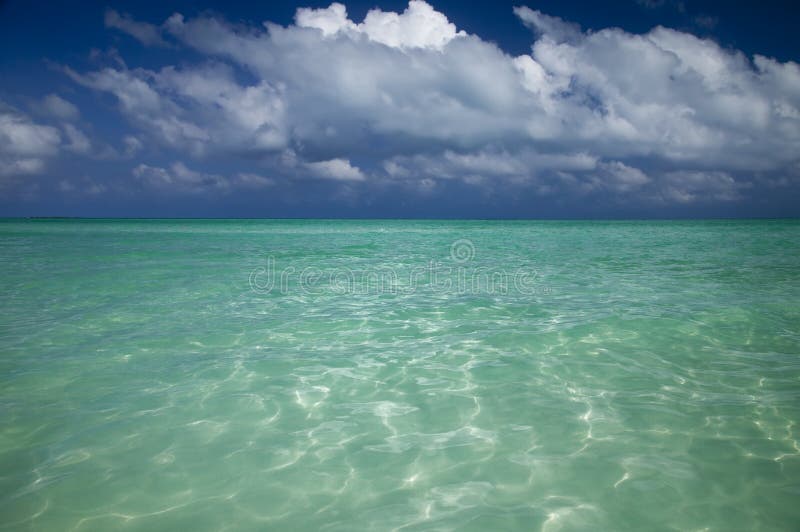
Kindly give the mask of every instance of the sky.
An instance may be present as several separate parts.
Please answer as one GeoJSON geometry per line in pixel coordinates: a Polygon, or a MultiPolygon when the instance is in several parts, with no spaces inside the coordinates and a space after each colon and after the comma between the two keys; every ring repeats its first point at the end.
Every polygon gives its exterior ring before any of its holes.
{"type": "Polygon", "coordinates": [[[0,216],[172,217],[469,218],[641,218],[800,217],[800,10],[787,1],[717,2],[685,0],[549,1],[495,1],[211,2],[93,2],[0,0],[0,216]]]}

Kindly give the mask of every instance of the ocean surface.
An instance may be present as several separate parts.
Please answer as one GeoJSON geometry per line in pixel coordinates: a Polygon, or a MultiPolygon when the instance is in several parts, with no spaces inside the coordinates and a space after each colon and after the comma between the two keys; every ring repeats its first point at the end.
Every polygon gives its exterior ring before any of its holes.
{"type": "Polygon", "coordinates": [[[7,220],[0,224],[0,528],[12,530],[95,531],[217,530],[797,530],[800,526],[800,221],[609,222],[519,221],[7,220]]]}

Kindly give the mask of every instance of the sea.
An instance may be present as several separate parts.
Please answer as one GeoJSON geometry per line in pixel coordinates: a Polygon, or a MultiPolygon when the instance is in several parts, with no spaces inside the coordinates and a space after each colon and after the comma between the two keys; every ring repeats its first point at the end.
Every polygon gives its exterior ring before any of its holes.
{"type": "Polygon", "coordinates": [[[648,530],[798,530],[800,513],[800,220],[604,221],[4,219],[0,225],[0,529],[61,531],[248,530],[648,530]]]}

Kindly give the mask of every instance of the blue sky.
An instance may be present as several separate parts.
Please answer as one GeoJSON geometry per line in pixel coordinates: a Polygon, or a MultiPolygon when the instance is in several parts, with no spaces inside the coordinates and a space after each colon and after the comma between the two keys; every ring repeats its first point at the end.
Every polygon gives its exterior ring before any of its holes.
{"type": "Polygon", "coordinates": [[[667,0],[621,0],[609,3],[567,1],[513,2],[209,2],[200,7],[194,2],[0,2],[0,216],[45,216],[578,218],[800,216],[800,37],[797,33],[800,11],[787,2],[702,2],[667,0]]]}

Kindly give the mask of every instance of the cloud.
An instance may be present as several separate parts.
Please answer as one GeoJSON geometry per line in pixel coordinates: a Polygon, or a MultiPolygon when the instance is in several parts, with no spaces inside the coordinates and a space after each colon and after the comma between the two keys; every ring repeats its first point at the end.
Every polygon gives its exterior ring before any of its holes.
{"type": "Polygon", "coordinates": [[[698,201],[717,201],[728,202],[737,200],[741,198],[740,190],[749,187],[749,184],[737,183],[732,176],[724,172],[694,172],[681,171],[667,173],[664,177],[661,193],[663,201],[676,201],[680,203],[690,203],[698,201]]]}
{"type": "Polygon", "coordinates": [[[524,6],[514,8],[514,12],[526,26],[530,28],[538,35],[544,38],[549,38],[559,42],[575,40],[581,36],[580,25],[567,22],[557,17],[549,16],[537,10],[533,10],[524,6]]]}
{"type": "Polygon", "coordinates": [[[211,192],[224,193],[229,192],[232,188],[249,189],[258,189],[273,186],[276,181],[261,175],[250,173],[239,173],[231,177],[226,177],[220,174],[200,172],[189,168],[182,161],[176,161],[167,168],[140,164],[133,169],[133,176],[146,187],[164,192],[175,192],[206,193],[211,192]]]}
{"type": "Polygon", "coordinates": [[[614,161],[601,164],[601,168],[605,175],[604,182],[615,189],[620,192],[625,192],[639,188],[650,182],[650,178],[641,170],[627,165],[618,161],[614,161]]]}
{"type": "Polygon", "coordinates": [[[108,9],[105,14],[104,21],[106,27],[117,29],[132,36],[146,46],[160,46],[165,47],[170,45],[162,38],[160,28],[154,25],[133,20],[128,14],[121,14],[112,9],[108,9]]]}
{"type": "Polygon", "coordinates": [[[658,8],[664,6],[667,2],[667,0],[635,0],[638,4],[642,6],[647,8],[652,9],[658,8]]]}
{"type": "Polygon", "coordinates": [[[696,15],[692,20],[697,27],[702,28],[708,30],[714,29],[719,23],[719,19],[716,17],[708,15],[696,15]]]}
{"type": "Polygon", "coordinates": [[[143,144],[141,140],[137,137],[133,135],[126,135],[123,139],[124,149],[123,156],[127,158],[133,157],[135,155],[143,148],[143,144]]]}
{"type": "Polygon", "coordinates": [[[76,120],[80,114],[78,109],[75,105],[55,94],[49,94],[43,98],[41,102],[38,106],[42,112],[60,120],[71,121],[76,120]]]}
{"type": "Polygon", "coordinates": [[[343,31],[358,31],[358,26],[348,19],[345,5],[338,3],[333,3],[327,8],[314,9],[308,8],[301,8],[297,9],[295,19],[297,26],[307,28],[315,28],[320,30],[324,36],[331,36],[343,31]]]}
{"type": "Polygon", "coordinates": [[[274,186],[276,184],[275,180],[261,175],[250,173],[238,173],[233,180],[234,185],[243,188],[256,189],[274,186]]]}
{"type": "MultiPolygon", "coordinates": [[[[90,72],[65,71],[80,85],[113,95],[121,112],[138,131],[136,137],[196,158],[237,160],[252,167],[241,175],[301,176],[360,183],[416,182],[419,189],[436,190],[436,182],[452,180],[489,188],[525,186],[578,198],[594,193],[655,202],[739,201],[755,174],[774,179],[800,164],[800,66],[757,55],[752,57],[682,31],[659,27],[638,35],[614,28],[584,33],[578,25],[522,6],[514,9],[521,23],[532,30],[530,53],[514,56],[475,35],[467,35],[427,3],[415,0],[401,14],[372,9],[361,22],[351,20],[344,5],[335,3],[324,9],[299,8],[294,23],[285,27],[268,22],[261,28],[233,25],[210,14],[188,19],[176,13],[158,27],[112,13],[107,25],[127,31],[149,45],[167,35],[198,53],[201,59],[158,69],[128,68],[123,64],[90,72]]],[[[142,181],[185,189],[204,183],[234,183],[218,176],[142,165],[136,168],[142,181]]]]}
{"type": "Polygon", "coordinates": [[[314,176],[327,179],[331,179],[343,181],[363,181],[366,177],[359,168],[351,165],[350,161],[346,159],[337,158],[329,160],[307,163],[304,165],[311,171],[314,176]]]}
{"type": "Polygon", "coordinates": [[[383,167],[390,176],[396,179],[434,179],[468,180],[475,184],[491,184],[503,179],[510,180],[518,183],[538,181],[557,170],[584,172],[597,170],[598,159],[586,153],[543,153],[528,149],[515,152],[492,149],[466,153],[447,150],[440,154],[405,156],[394,157],[383,162],[383,167]]]}
{"type": "Polygon", "coordinates": [[[61,136],[56,128],[49,126],[34,123],[29,117],[0,101],[0,176],[16,176],[39,173],[44,170],[46,160],[54,156],[58,153],[61,141],[61,136]]]}
{"type": "Polygon", "coordinates": [[[90,152],[92,147],[91,142],[85,134],[75,126],[71,124],[65,124],[63,127],[66,138],[68,142],[65,146],[66,149],[73,152],[81,154],[87,154],[90,152]]]}
{"type": "Polygon", "coordinates": [[[68,75],[84,86],[113,94],[119,102],[120,110],[145,132],[174,147],[184,149],[196,155],[215,150],[224,149],[244,152],[273,151],[284,147],[286,142],[283,120],[283,104],[276,90],[266,81],[245,88],[235,82],[232,68],[222,64],[209,64],[201,67],[181,70],[168,66],[159,71],[118,69],[109,68],[83,75],[66,68],[68,75]]]}
{"type": "Polygon", "coordinates": [[[226,189],[229,185],[229,181],[220,175],[199,172],[189,169],[183,162],[177,161],[168,168],[158,167],[141,164],[134,168],[133,175],[145,185],[156,189],[193,192],[203,192],[211,190],[226,189]]]}
{"type": "Polygon", "coordinates": [[[361,24],[356,24],[348,19],[345,6],[339,3],[334,3],[324,9],[298,8],[295,18],[298,27],[319,29],[325,38],[341,34],[347,34],[351,37],[364,34],[369,40],[395,48],[427,48],[440,50],[453,39],[467,35],[462,31],[457,31],[456,27],[443,14],[436,11],[426,2],[418,0],[411,0],[406,10],[401,14],[393,12],[385,12],[377,8],[370,10],[361,24]]]}
{"type": "Polygon", "coordinates": [[[635,0],[637,4],[638,4],[648,9],[656,9],[668,6],[682,13],[686,11],[685,4],[682,0],[635,0]]]}
{"type": "Polygon", "coordinates": [[[97,196],[105,193],[108,190],[105,184],[95,182],[95,181],[88,177],[85,176],[80,179],[63,179],[58,182],[57,189],[64,194],[88,196],[97,196]]]}

